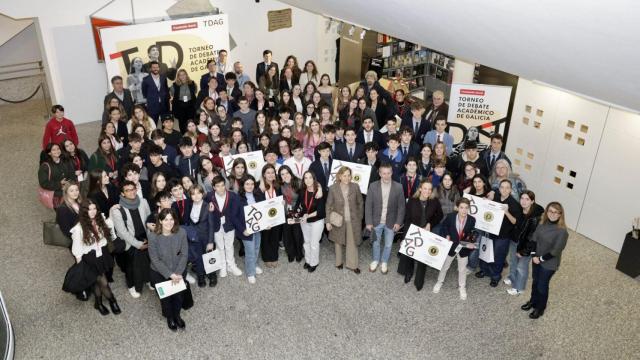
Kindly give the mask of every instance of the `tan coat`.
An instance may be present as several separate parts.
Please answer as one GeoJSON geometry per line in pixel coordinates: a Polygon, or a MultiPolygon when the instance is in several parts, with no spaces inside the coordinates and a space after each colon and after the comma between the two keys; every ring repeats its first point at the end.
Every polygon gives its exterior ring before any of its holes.
{"type": "MultiPolygon", "coordinates": [[[[349,186],[348,202],[350,211],[350,220],[356,245],[360,245],[362,238],[361,232],[363,215],[363,199],[358,185],[352,182],[349,186]]],[[[329,189],[328,196],[325,208],[328,223],[329,215],[334,211],[344,217],[344,207],[345,201],[341,191],[339,182],[335,182],[329,189]]],[[[329,233],[329,240],[341,245],[346,245],[346,232],[345,219],[343,222],[343,226],[339,227],[334,226],[329,233]]]]}

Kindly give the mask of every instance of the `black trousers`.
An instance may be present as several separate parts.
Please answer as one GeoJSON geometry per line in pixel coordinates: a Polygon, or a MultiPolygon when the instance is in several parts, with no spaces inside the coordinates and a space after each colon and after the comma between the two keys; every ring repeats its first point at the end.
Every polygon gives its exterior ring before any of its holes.
{"type": "Polygon", "coordinates": [[[198,124],[198,119],[194,119],[195,110],[194,107],[194,102],[195,101],[191,100],[185,103],[181,100],[174,102],[173,110],[172,108],[174,117],[178,120],[180,132],[183,134],[187,131],[187,120],[192,119],[198,124]]]}
{"type": "Polygon", "coordinates": [[[422,289],[424,285],[425,276],[426,272],[426,265],[411,258],[403,254],[399,254],[399,258],[398,273],[405,276],[405,279],[410,280],[414,273],[414,267],[415,269],[415,274],[414,285],[418,291],[422,289]]]}
{"type": "Polygon", "coordinates": [[[131,246],[126,252],[127,256],[126,266],[127,265],[125,274],[126,282],[128,288],[134,287],[137,292],[141,292],[144,283],[149,282],[150,262],[147,250],[139,250],[131,246]]]}
{"type": "Polygon", "coordinates": [[[546,310],[549,294],[549,287],[550,281],[556,271],[545,269],[542,265],[536,264],[532,264],[532,289],[530,301],[533,305],[534,309],[541,311],[546,310]]]}
{"type": "MultiPolygon", "coordinates": [[[[180,312],[182,308],[183,301],[184,295],[184,291],[171,295],[160,300],[162,312],[162,315],[167,318],[175,319],[180,316],[180,312]]],[[[152,284],[155,286],[155,284],[166,281],[170,279],[164,277],[159,273],[153,270],[150,270],[150,276],[152,284]]]]}
{"type": "Polygon", "coordinates": [[[269,230],[263,230],[262,234],[261,243],[261,250],[262,260],[265,262],[277,262],[279,253],[279,242],[282,236],[282,229],[284,225],[280,225],[274,227],[269,230]]]}
{"type": "Polygon", "coordinates": [[[304,241],[302,232],[299,224],[288,224],[286,223],[281,226],[283,226],[282,235],[283,241],[289,260],[294,259],[298,261],[304,257],[304,252],[303,245],[304,241]]]}

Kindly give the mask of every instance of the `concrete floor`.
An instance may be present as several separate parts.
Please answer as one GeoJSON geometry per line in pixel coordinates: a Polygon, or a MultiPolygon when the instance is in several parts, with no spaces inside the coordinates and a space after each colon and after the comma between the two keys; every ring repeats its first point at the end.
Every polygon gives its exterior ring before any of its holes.
{"type": "MultiPolygon", "coordinates": [[[[388,276],[364,271],[359,275],[334,269],[333,245],[321,243],[321,264],[313,275],[302,270],[302,264],[285,264],[260,276],[256,285],[249,285],[244,276],[221,279],[217,288],[194,289],[195,307],[184,313],[187,330],[176,334],[168,330],[161,316],[157,296],[147,291],[137,300],[127,294],[122,274],[118,271],[113,289],[123,310],[122,315],[102,317],[92,307],[92,301],[84,303],[61,291],[62,278],[73,260],[66,249],[46,246],[42,242],[42,222],[55,216],[37,202],[37,162],[43,126],[41,100],[23,104],[0,106],[0,189],[0,284],[17,336],[17,359],[113,359],[117,358],[206,359],[238,358],[253,359],[361,359],[365,358],[504,359],[635,359],[640,358],[640,287],[638,282],[615,270],[617,254],[582,236],[572,233],[559,271],[552,281],[549,307],[543,318],[533,321],[518,307],[528,299],[529,291],[518,297],[507,296],[503,283],[496,289],[490,288],[486,279],[468,278],[469,299],[463,303],[457,297],[455,263],[440,294],[430,293],[436,277],[435,270],[428,271],[425,289],[418,293],[396,274],[397,258],[393,255],[388,276]]],[[[96,147],[98,123],[78,125],[82,147],[90,154],[96,147]]],[[[370,243],[360,247],[360,262],[363,271],[370,260],[370,243]]]]}

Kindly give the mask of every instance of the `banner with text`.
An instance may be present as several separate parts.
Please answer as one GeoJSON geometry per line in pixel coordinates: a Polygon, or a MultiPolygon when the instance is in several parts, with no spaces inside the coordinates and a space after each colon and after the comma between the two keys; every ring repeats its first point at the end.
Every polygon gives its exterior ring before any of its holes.
{"type": "Polygon", "coordinates": [[[336,176],[339,169],[344,166],[350,168],[352,177],[352,182],[356,183],[360,188],[362,194],[366,195],[368,190],[369,180],[371,172],[371,166],[367,165],[343,161],[337,160],[333,160],[332,165],[330,171],[330,177],[328,181],[328,187],[334,184],[336,180],[336,176]]]}
{"type": "Polygon", "coordinates": [[[271,199],[266,200],[249,205],[244,206],[245,223],[248,232],[252,234],[277,225],[283,224],[285,221],[284,201],[282,195],[271,199]]]}
{"type": "Polygon", "coordinates": [[[125,86],[130,89],[136,102],[144,102],[139,88],[143,78],[149,74],[149,61],[154,60],[161,64],[161,73],[167,76],[171,86],[171,81],[175,80],[177,70],[182,69],[186,70],[190,78],[198,83],[201,76],[207,71],[206,64],[208,59],[217,58],[218,51],[222,49],[229,50],[229,35],[228,16],[224,14],[116,27],[100,29],[100,36],[104,53],[104,58],[108,78],[118,75],[124,79],[125,86]]]}
{"type": "Polygon", "coordinates": [[[417,226],[413,224],[411,224],[402,243],[401,241],[399,252],[411,258],[421,262],[437,270],[441,270],[448,255],[452,242],[442,237],[417,226]]]}
{"type": "Polygon", "coordinates": [[[488,200],[484,198],[479,197],[468,194],[464,194],[465,198],[469,199],[471,205],[468,213],[476,219],[475,226],[476,229],[488,232],[494,235],[498,235],[501,227],[507,205],[488,200]]]}
{"type": "Polygon", "coordinates": [[[251,152],[227,156],[222,157],[227,177],[231,174],[233,163],[235,159],[240,158],[244,159],[246,164],[246,172],[254,177],[257,181],[261,181],[261,175],[262,169],[265,163],[262,151],[255,151],[251,152]]]}

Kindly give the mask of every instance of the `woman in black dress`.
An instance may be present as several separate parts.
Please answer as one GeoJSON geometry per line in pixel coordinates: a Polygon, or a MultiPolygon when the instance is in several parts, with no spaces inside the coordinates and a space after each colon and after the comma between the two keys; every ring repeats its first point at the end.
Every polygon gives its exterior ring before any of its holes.
{"type": "Polygon", "coordinates": [[[109,212],[112,206],[118,203],[119,199],[118,189],[111,183],[109,177],[105,171],[100,169],[93,169],[89,174],[89,191],[87,197],[93,200],[98,207],[98,209],[105,217],[109,218],[109,212]]]}
{"type": "MultiPolygon", "coordinates": [[[[266,267],[275,268],[278,264],[278,259],[279,243],[282,236],[282,231],[283,225],[279,225],[262,231],[261,246],[261,251],[262,259],[266,267]]],[[[264,194],[266,200],[272,199],[282,195],[276,172],[274,165],[266,164],[262,170],[262,179],[259,186],[260,189],[264,194]]]]}

